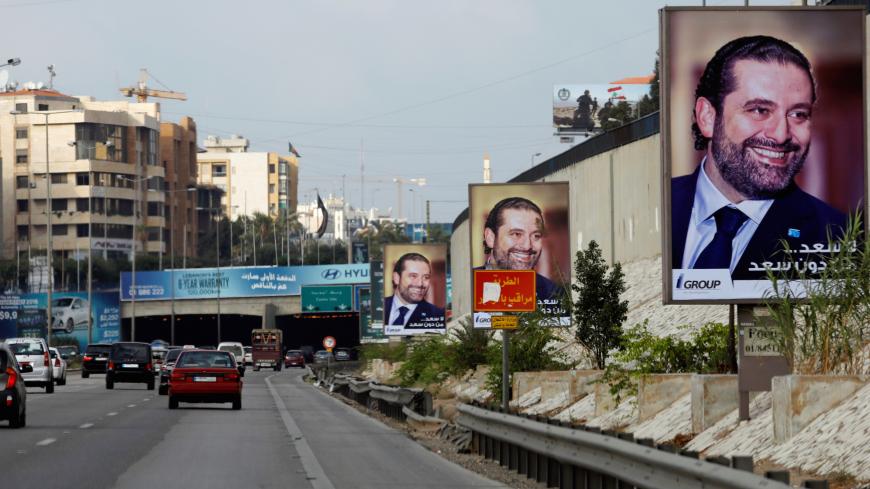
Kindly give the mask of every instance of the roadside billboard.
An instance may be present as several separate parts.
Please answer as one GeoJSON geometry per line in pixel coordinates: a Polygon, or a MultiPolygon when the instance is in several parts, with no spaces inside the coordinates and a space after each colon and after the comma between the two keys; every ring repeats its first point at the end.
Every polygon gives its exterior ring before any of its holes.
{"type": "Polygon", "coordinates": [[[384,343],[390,340],[383,335],[383,325],[381,324],[376,327],[372,321],[372,312],[373,300],[372,289],[368,286],[356,286],[357,302],[359,306],[360,334],[360,344],[373,343],[384,343]]]}
{"type": "MultiPolygon", "coordinates": [[[[567,182],[513,184],[470,184],[469,189],[469,209],[471,264],[472,270],[530,270],[535,272],[535,288],[536,310],[546,316],[544,323],[550,326],[571,326],[571,317],[562,304],[570,289],[571,259],[570,243],[569,186],[567,182]]],[[[485,312],[473,308],[475,328],[489,328],[491,315],[499,313],[485,312]]],[[[475,282],[471,270],[471,284],[475,282]]]]}
{"type": "MultiPolygon", "coordinates": [[[[87,317],[89,309],[92,316],[92,334],[93,342],[114,342],[120,340],[120,311],[117,291],[112,292],[96,292],[92,293],[93,305],[89,307],[86,292],[60,292],[52,294],[53,336],[53,344],[69,344],[73,342],[78,344],[80,351],[84,351],[88,343],[87,317]]],[[[47,294],[43,293],[32,293],[28,294],[5,294],[0,297],[0,340],[12,337],[46,337],[47,294]]]]}
{"type": "Polygon", "coordinates": [[[447,244],[386,244],[384,248],[384,303],[383,313],[384,321],[384,335],[409,335],[446,332],[446,278],[447,244]]]}
{"type": "MultiPolygon", "coordinates": [[[[175,283],[174,300],[193,299],[212,299],[218,297],[218,292],[221,298],[301,295],[301,285],[348,285],[369,283],[369,264],[339,264],[327,265],[248,267],[221,268],[219,276],[217,268],[184,269],[172,271],[148,271],[136,273],[136,301],[159,300],[172,300],[173,292],[171,286],[175,283]]],[[[121,276],[121,301],[132,301],[132,274],[124,271],[121,276]]]]}
{"type": "MultiPolygon", "coordinates": [[[[580,84],[561,84],[553,86],[553,124],[557,133],[571,133],[600,131],[604,121],[617,117],[615,107],[623,103],[634,109],[643,97],[649,94],[651,76],[646,77],[635,77],[617,81],[607,84],[598,83],[580,84]]],[[[619,120],[622,124],[629,121],[619,120]]]]}
{"type": "Polygon", "coordinates": [[[825,268],[830,254],[828,236],[839,239],[849,214],[861,209],[866,201],[865,96],[864,68],[865,48],[865,11],[861,8],[803,8],[799,7],[705,8],[663,8],[661,15],[662,146],[663,204],[663,302],[668,303],[761,303],[771,289],[767,271],[783,276],[806,271],[810,279],[825,268]]]}

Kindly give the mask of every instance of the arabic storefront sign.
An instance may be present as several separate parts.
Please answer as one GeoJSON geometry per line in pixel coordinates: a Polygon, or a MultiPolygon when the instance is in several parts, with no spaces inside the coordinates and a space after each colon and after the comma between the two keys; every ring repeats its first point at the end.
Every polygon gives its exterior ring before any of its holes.
{"type": "MultiPolygon", "coordinates": [[[[324,285],[369,284],[370,268],[368,264],[345,264],[281,267],[248,267],[185,269],[173,271],[152,271],[136,273],[136,301],[159,300],[169,300],[173,298],[172,284],[174,284],[174,298],[178,300],[189,299],[214,299],[219,294],[221,298],[300,295],[302,285],[324,285]]],[[[132,301],[132,274],[124,271],[121,276],[122,301],[132,301]]]]}
{"type": "Polygon", "coordinates": [[[353,286],[303,286],[301,293],[301,307],[303,313],[318,312],[350,312],[353,308],[353,286]]]}
{"type": "Polygon", "coordinates": [[[536,274],[534,270],[474,270],[474,312],[533,312],[536,308],[536,274]]]}
{"type": "Polygon", "coordinates": [[[518,317],[510,315],[503,315],[499,316],[492,316],[490,321],[492,329],[513,330],[518,328],[518,317]]]}

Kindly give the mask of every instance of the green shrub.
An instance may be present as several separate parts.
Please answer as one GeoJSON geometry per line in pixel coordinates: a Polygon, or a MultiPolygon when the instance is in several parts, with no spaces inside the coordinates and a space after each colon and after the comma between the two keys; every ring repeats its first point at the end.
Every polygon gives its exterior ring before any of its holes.
{"type": "Polygon", "coordinates": [[[654,373],[724,373],[728,371],[728,326],[720,323],[707,323],[688,340],[684,340],[671,335],[662,337],[652,334],[645,323],[637,325],[625,332],[622,350],[615,355],[615,359],[625,368],[641,374],[654,373]]]}
{"type": "Polygon", "coordinates": [[[451,330],[452,342],[448,350],[449,357],[448,366],[450,373],[458,375],[475,368],[479,365],[487,363],[487,350],[492,340],[492,330],[473,328],[473,322],[469,316],[460,320],[461,327],[451,330]]]}
{"type": "Polygon", "coordinates": [[[421,341],[415,342],[408,351],[405,361],[397,371],[396,375],[402,386],[424,386],[443,381],[451,372],[450,352],[451,346],[446,335],[425,336],[421,341]]]}
{"type": "Polygon", "coordinates": [[[393,362],[404,361],[407,353],[407,345],[403,342],[398,343],[374,343],[364,344],[359,347],[359,359],[364,362],[368,360],[377,359],[393,362]]]}

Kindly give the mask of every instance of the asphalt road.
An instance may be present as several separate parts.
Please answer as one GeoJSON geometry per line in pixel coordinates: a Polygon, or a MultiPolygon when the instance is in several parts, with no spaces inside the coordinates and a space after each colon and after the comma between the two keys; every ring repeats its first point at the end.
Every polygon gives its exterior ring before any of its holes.
{"type": "Polygon", "coordinates": [[[302,371],[254,372],[249,369],[244,380],[242,411],[232,411],[229,404],[181,404],[181,409],[169,411],[166,397],[145,389],[145,384],[116,384],[113,391],[106,391],[102,374],[84,380],[70,372],[67,385],[58,387],[52,395],[38,388],[28,388],[28,427],[18,430],[9,429],[6,422],[0,422],[0,479],[2,487],[98,489],[103,488],[310,488],[314,489],[375,488],[471,488],[504,487],[447,461],[396,431],[360,413],[302,381],[302,371]]]}

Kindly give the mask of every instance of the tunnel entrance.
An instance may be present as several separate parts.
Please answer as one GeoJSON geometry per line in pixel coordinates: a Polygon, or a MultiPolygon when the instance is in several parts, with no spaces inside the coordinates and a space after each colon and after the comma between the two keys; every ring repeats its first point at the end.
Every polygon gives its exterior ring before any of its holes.
{"type": "MultiPolygon", "coordinates": [[[[175,345],[181,345],[190,344],[199,346],[204,345],[218,346],[217,331],[217,315],[176,315],[175,332],[175,345]]],[[[261,327],[262,318],[258,316],[227,314],[221,314],[221,341],[237,341],[249,346],[251,339],[251,330],[261,327]]],[[[171,316],[146,316],[136,318],[136,341],[149,343],[157,339],[171,342],[171,316]]],[[[124,319],[122,323],[122,338],[129,342],[131,336],[131,319],[124,319]]]]}
{"type": "Polygon", "coordinates": [[[352,348],[359,345],[359,313],[354,312],[350,313],[336,313],[302,314],[276,317],[276,321],[284,336],[284,346],[288,349],[294,349],[303,346],[311,346],[315,351],[323,349],[322,341],[325,336],[332,336],[336,339],[338,347],[345,347],[352,348]]]}

